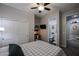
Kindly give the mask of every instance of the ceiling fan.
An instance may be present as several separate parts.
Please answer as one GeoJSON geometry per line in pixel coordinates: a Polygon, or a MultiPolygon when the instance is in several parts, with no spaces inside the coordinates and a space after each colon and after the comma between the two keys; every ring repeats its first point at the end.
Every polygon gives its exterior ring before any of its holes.
{"type": "Polygon", "coordinates": [[[50,11],[52,9],[45,7],[51,3],[36,3],[37,5],[37,7],[33,7],[30,9],[38,9],[39,10],[39,14],[40,13],[44,10],[50,11]]]}

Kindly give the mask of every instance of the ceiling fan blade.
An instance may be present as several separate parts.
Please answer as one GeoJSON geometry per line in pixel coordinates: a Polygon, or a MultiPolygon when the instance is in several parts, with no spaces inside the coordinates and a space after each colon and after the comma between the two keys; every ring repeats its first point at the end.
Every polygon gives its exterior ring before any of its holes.
{"type": "Polygon", "coordinates": [[[48,11],[52,10],[49,8],[47,8],[45,7],[44,9],[48,11]]]}
{"type": "Polygon", "coordinates": [[[30,9],[35,9],[39,7],[33,7],[30,9]]]}
{"type": "Polygon", "coordinates": [[[38,5],[41,3],[36,3],[38,5]]]}
{"type": "Polygon", "coordinates": [[[46,6],[50,4],[51,3],[44,3],[44,6],[46,6]]]}
{"type": "Polygon", "coordinates": [[[42,11],[39,11],[40,14],[42,11]]]}

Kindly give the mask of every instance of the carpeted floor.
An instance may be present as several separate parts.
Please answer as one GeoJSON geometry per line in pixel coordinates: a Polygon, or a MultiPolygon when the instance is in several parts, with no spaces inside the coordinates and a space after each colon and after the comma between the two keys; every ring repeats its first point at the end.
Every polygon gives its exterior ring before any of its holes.
{"type": "Polygon", "coordinates": [[[68,56],[79,56],[79,42],[76,40],[68,40],[67,43],[67,48],[62,48],[67,55],[68,56]]]}
{"type": "Polygon", "coordinates": [[[68,57],[69,56],[79,56],[79,48],[62,48],[68,57]]]}

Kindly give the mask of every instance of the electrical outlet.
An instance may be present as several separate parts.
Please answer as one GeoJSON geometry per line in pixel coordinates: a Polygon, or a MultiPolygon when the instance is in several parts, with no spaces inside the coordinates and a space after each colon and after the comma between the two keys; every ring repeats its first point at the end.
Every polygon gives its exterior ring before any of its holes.
{"type": "Polygon", "coordinates": [[[4,38],[1,39],[4,40],[4,38]]]}

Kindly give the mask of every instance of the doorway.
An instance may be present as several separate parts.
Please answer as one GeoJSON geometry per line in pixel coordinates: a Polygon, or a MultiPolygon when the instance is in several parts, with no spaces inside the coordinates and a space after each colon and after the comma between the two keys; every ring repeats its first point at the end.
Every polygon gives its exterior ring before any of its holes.
{"type": "Polygon", "coordinates": [[[79,15],[74,15],[70,16],[67,16],[66,19],[66,23],[67,21],[66,26],[66,40],[67,44],[65,45],[69,48],[77,48],[78,47],[79,49],[79,15]]]}

